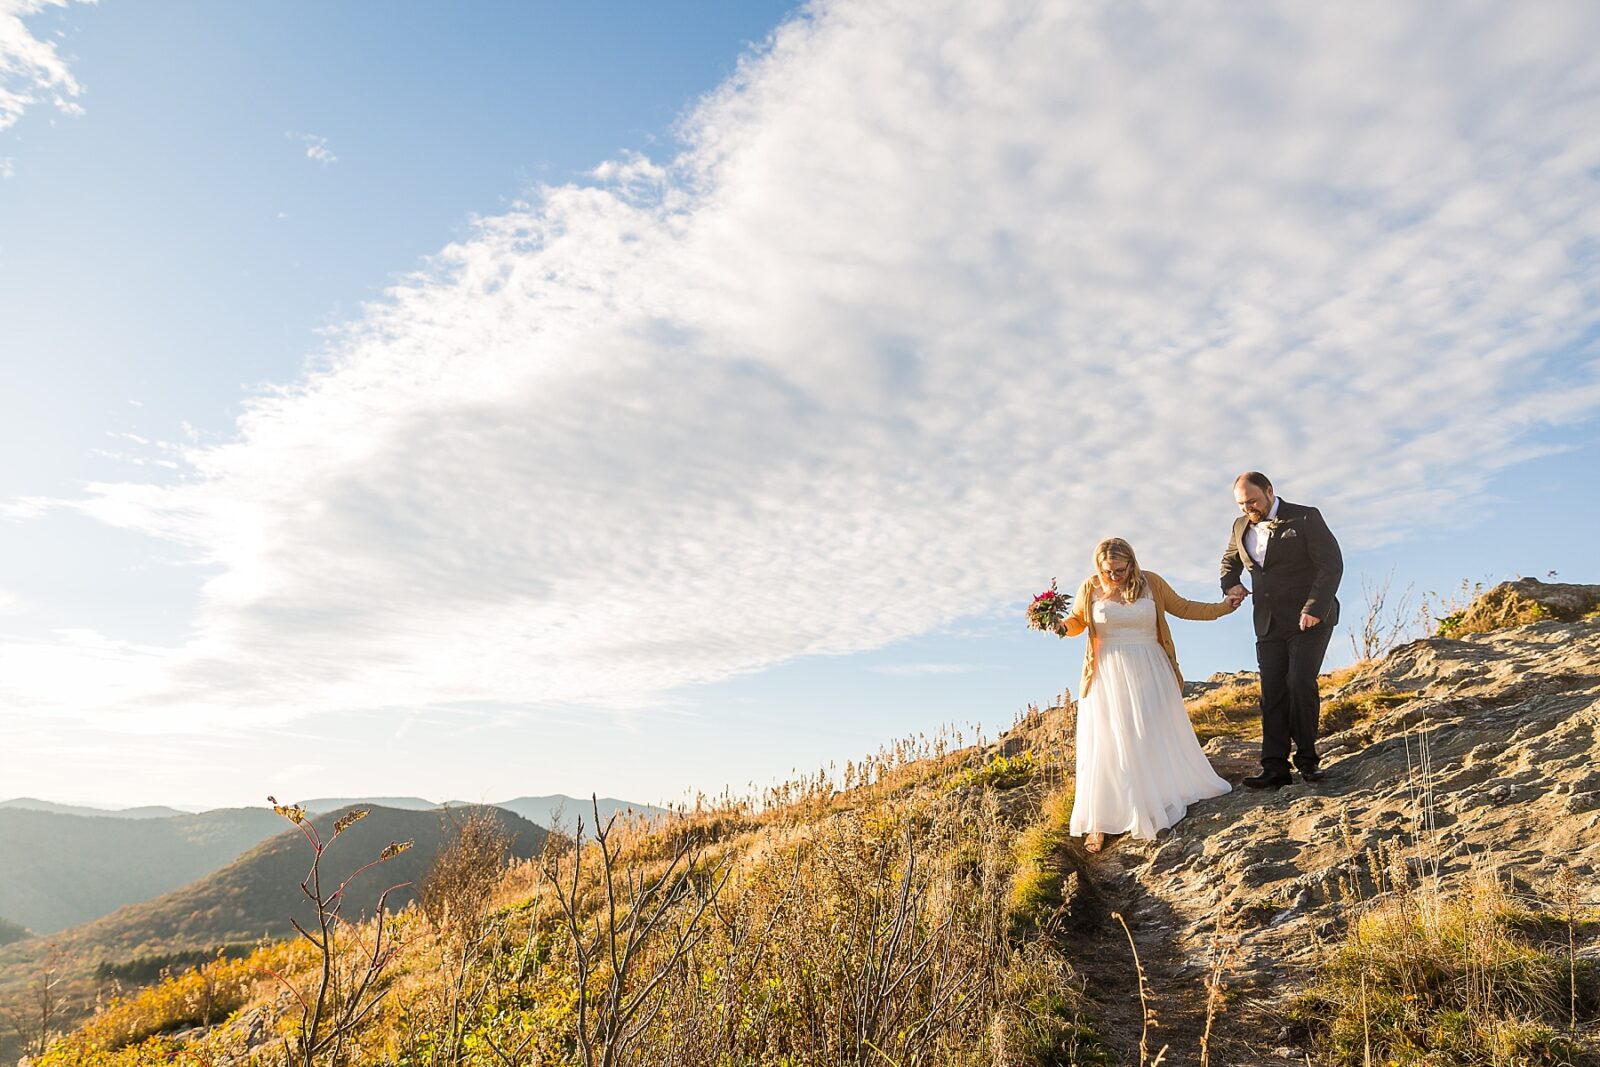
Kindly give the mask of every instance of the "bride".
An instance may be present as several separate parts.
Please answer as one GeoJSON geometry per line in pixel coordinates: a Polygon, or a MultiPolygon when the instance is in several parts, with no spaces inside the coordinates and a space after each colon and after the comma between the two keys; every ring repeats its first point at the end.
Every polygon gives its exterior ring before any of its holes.
{"type": "Polygon", "coordinates": [[[1146,840],[1181,819],[1190,803],[1230,792],[1230,785],[1215,774],[1199,745],[1181,697],[1182,681],[1166,615],[1193,620],[1215,619],[1235,611],[1243,597],[1232,597],[1214,605],[1181,598],[1158,574],[1141,571],[1131,546],[1121,538],[1108,538],[1094,549],[1095,574],[1081,585],[1065,620],[1067,637],[1088,632],[1076,727],[1076,793],[1069,826],[1072,835],[1084,834],[1086,851],[1099,852],[1106,835],[1127,832],[1146,840]]]}

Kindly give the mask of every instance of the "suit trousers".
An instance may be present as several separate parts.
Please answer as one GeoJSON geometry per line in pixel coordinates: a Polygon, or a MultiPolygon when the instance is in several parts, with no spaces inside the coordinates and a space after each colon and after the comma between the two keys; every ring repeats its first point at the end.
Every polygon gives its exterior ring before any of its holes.
{"type": "Polygon", "coordinates": [[[1320,712],[1320,698],[1317,681],[1334,627],[1326,621],[1308,630],[1290,629],[1275,619],[1267,635],[1257,638],[1257,655],[1260,672],[1262,728],[1262,769],[1268,775],[1288,775],[1290,767],[1291,740],[1294,747],[1294,762],[1302,771],[1318,769],[1319,759],[1316,749],[1320,712]]]}

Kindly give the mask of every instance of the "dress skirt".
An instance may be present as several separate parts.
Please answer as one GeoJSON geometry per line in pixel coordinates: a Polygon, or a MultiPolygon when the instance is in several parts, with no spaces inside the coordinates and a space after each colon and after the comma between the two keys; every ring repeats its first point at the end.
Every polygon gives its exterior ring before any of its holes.
{"type": "Polygon", "coordinates": [[[1109,834],[1130,833],[1134,838],[1149,839],[1181,819],[1192,802],[1229,793],[1232,787],[1215,773],[1196,739],[1170,659],[1152,635],[1135,637],[1109,636],[1101,641],[1092,685],[1079,703],[1076,730],[1077,782],[1069,829],[1073,836],[1097,831],[1109,834]]]}

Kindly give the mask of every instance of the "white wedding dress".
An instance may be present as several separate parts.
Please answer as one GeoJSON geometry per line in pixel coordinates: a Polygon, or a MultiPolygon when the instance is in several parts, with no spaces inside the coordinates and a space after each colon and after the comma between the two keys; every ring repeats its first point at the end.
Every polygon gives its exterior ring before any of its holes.
{"type": "Polygon", "coordinates": [[[1156,638],[1156,604],[1148,592],[1133,604],[1096,599],[1090,607],[1100,644],[1097,663],[1089,692],[1079,701],[1076,731],[1077,782],[1069,830],[1074,836],[1097,831],[1109,834],[1126,833],[1148,840],[1183,817],[1190,803],[1230,792],[1231,785],[1216,775],[1200,747],[1186,711],[1171,662],[1156,638]]]}

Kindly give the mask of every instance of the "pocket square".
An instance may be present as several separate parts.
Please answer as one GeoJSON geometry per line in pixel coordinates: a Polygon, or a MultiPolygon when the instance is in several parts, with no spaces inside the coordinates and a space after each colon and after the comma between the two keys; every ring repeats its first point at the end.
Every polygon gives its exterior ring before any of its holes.
{"type": "Polygon", "coordinates": [[[1292,528],[1287,528],[1278,536],[1282,539],[1294,538],[1299,536],[1298,531],[1292,528]]]}

